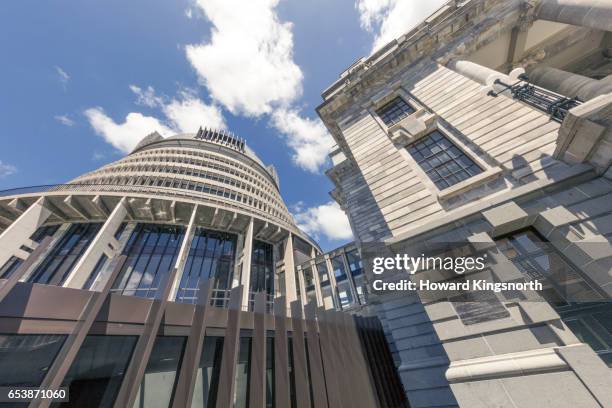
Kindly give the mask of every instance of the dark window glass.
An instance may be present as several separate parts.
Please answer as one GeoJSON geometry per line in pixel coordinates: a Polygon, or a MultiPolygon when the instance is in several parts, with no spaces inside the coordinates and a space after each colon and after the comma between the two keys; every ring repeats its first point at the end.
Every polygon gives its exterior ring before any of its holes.
{"type": "Polygon", "coordinates": [[[366,283],[363,275],[358,276],[354,277],[354,282],[357,293],[357,295],[361,304],[366,304],[367,302],[367,296],[368,294],[367,289],[367,285],[366,283]]]}
{"type": "Polygon", "coordinates": [[[336,282],[340,282],[347,279],[347,275],[343,259],[342,260],[342,255],[337,255],[331,259],[334,275],[336,279],[336,282]]]}
{"type": "Polygon", "coordinates": [[[184,303],[196,303],[200,283],[211,278],[216,278],[214,290],[215,296],[223,297],[230,288],[233,276],[236,240],[236,235],[204,230],[197,227],[181,279],[176,301],[184,303]]]}
{"type": "Polygon", "coordinates": [[[355,303],[351,290],[349,281],[344,281],[337,284],[337,293],[340,305],[343,309],[355,303]]]}
{"type": "Polygon", "coordinates": [[[540,295],[554,307],[563,321],[582,342],[589,344],[608,366],[612,367],[612,303],[603,301],[603,298],[571,263],[547,240],[533,230],[526,230],[501,238],[496,241],[498,247],[524,275],[527,280],[538,280],[544,285],[540,295]]]}
{"type": "Polygon", "coordinates": [[[65,335],[52,335],[48,334],[40,335],[26,335],[4,334],[0,336],[0,386],[12,386],[35,387],[39,386],[43,380],[46,373],[54,361],[56,356],[64,342],[66,337],[65,335]]]}
{"type": "Polygon", "coordinates": [[[321,286],[326,286],[330,285],[329,274],[326,262],[321,262],[316,264],[316,266],[319,276],[319,278],[321,286]]]}
{"type": "Polygon", "coordinates": [[[275,337],[267,337],[266,340],[266,408],[273,408],[275,405],[275,362],[274,354],[275,350],[275,337]]]}
{"type": "Polygon", "coordinates": [[[88,335],[85,340],[61,386],[69,387],[69,402],[60,403],[54,406],[67,407],[112,407],[114,403],[137,340],[137,336],[110,336],[88,335]]]}
{"type": "Polygon", "coordinates": [[[331,286],[327,286],[323,287],[322,290],[323,306],[327,309],[332,308],[336,308],[337,306],[336,302],[331,286]]]}
{"type": "Polygon", "coordinates": [[[156,340],[150,357],[134,404],[134,408],[142,407],[153,408],[161,408],[168,407],[171,402],[179,370],[186,340],[185,337],[167,336],[158,336],[156,340]]]}
{"type": "Polygon", "coordinates": [[[440,131],[435,131],[407,147],[408,151],[414,159],[423,169],[438,188],[442,190],[482,172],[482,170],[475,162],[459,149],[455,146],[440,131]]]}
{"type": "Polygon", "coordinates": [[[238,358],[236,367],[234,397],[234,408],[247,408],[249,404],[249,389],[250,367],[251,347],[252,341],[252,337],[241,337],[240,340],[238,358]]]}
{"type": "Polygon", "coordinates": [[[346,252],[347,259],[352,276],[360,276],[363,272],[363,267],[361,258],[359,253],[357,249],[354,249],[346,252]]]}
{"type": "Polygon", "coordinates": [[[385,124],[389,127],[398,122],[405,117],[409,115],[414,112],[414,109],[406,102],[400,97],[397,97],[391,101],[380,108],[376,112],[377,114],[385,124]]]}
{"type": "Polygon", "coordinates": [[[219,336],[206,336],[204,340],[202,352],[198,369],[194,392],[191,405],[192,408],[215,407],[216,402],[221,364],[221,360],[224,342],[224,338],[219,336]]]}
{"type": "Polygon", "coordinates": [[[258,240],[254,240],[253,245],[251,265],[250,288],[250,292],[266,292],[269,296],[274,296],[274,273],[273,250],[273,245],[258,240]]]}
{"type": "Polygon", "coordinates": [[[293,339],[290,337],[288,337],[288,371],[289,375],[290,395],[291,407],[296,408],[297,406],[296,394],[295,371],[294,361],[293,344],[293,339]]]}
{"type": "Polygon", "coordinates": [[[0,269],[0,278],[4,279],[8,279],[19,267],[23,262],[23,260],[22,259],[15,256],[11,256],[7,262],[0,269]]]}
{"type": "Polygon", "coordinates": [[[56,285],[62,285],[69,274],[98,232],[102,225],[101,223],[81,223],[77,224],[72,224],[59,241],[45,258],[28,280],[29,282],[56,285]]]}
{"type": "Polygon", "coordinates": [[[184,228],[179,226],[148,224],[138,224],[133,232],[123,252],[127,258],[112,291],[125,295],[154,298],[163,276],[167,275],[174,266],[184,234],[184,228]]]}
{"type": "Polygon", "coordinates": [[[314,399],[313,388],[311,370],[310,364],[309,353],[308,339],[304,336],[305,351],[307,370],[307,379],[309,386],[309,392],[310,396],[311,408],[314,408],[314,399]]]}
{"type": "Polygon", "coordinates": [[[108,257],[104,254],[102,254],[84,285],[83,288],[85,289],[89,289],[93,288],[93,287],[96,282],[96,280],[100,274],[100,273],[106,264],[108,260],[108,257]]]}

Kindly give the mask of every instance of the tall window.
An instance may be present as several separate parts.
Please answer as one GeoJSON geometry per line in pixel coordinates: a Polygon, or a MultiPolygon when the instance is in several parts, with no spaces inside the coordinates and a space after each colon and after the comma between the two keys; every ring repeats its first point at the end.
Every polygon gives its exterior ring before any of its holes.
{"type": "Polygon", "coordinates": [[[414,159],[421,167],[438,188],[442,190],[478,174],[483,171],[477,164],[439,131],[434,131],[406,148],[414,159]]]}
{"type": "Polygon", "coordinates": [[[612,302],[603,300],[603,298],[561,254],[546,240],[533,230],[526,230],[501,238],[496,241],[499,248],[523,274],[527,280],[539,280],[543,285],[543,289],[540,293],[556,310],[566,324],[582,342],[589,344],[608,366],[612,368],[612,302]]]}
{"type": "Polygon", "coordinates": [[[198,368],[191,408],[211,407],[215,407],[216,403],[219,380],[221,365],[221,360],[224,343],[224,337],[218,336],[206,336],[204,340],[202,352],[198,368]]]}
{"type": "Polygon", "coordinates": [[[102,224],[98,223],[80,223],[78,224],[72,224],[68,230],[64,234],[59,242],[31,276],[28,281],[34,283],[39,283],[53,285],[62,285],[72,269],[86,250],[93,239],[94,239],[102,224]]]}
{"type": "Polygon", "coordinates": [[[394,99],[383,106],[376,111],[377,114],[385,124],[388,128],[396,123],[397,123],[405,117],[409,115],[414,112],[414,109],[406,102],[399,96],[394,99]]]}
{"type": "Polygon", "coordinates": [[[58,405],[60,407],[112,407],[114,403],[137,340],[137,336],[112,336],[87,335],[61,386],[69,387],[69,402],[65,402],[58,405]]]}
{"type": "Polygon", "coordinates": [[[182,276],[176,300],[183,303],[196,303],[200,283],[211,278],[216,278],[214,290],[225,291],[230,289],[233,276],[236,240],[235,235],[209,231],[197,227],[182,276]]]}
{"type": "Polygon", "coordinates": [[[167,407],[170,405],[179,371],[184,348],[186,341],[186,337],[172,336],[157,336],[145,372],[143,376],[134,407],[167,407]]]}
{"type": "Polygon", "coordinates": [[[305,288],[307,297],[307,301],[316,305],[317,303],[315,287],[313,273],[312,269],[309,264],[302,270],[303,272],[305,288]]]}
{"type": "Polygon", "coordinates": [[[234,398],[234,408],[244,408],[248,407],[249,403],[250,365],[251,356],[252,338],[250,337],[240,337],[239,349],[235,375],[234,398]]]}
{"type": "Polygon", "coordinates": [[[274,274],[273,251],[272,245],[258,240],[254,240],[253,243],[252,259],[251,264],[250,288],[251,292],[265,292],[269,295],[274,295],[274,274]]]}
{"type": "Polygon", "coordinates": [[[124,252],[128,257],[112,290],[125,295],[154,298],[160,285],[164,281],[163,277],[168,274],[174,266],[184,234],[184,227],[176,226],[149,224],[138,224],[129,239],[124,252]]]}
{"type": "Polygon", "coordinates": [[[273,408],[275,404],[275,360],[274,356],[275,346],[275,337],[267,337],[266,340],[266,408],[273,408]]]}
{"type": "Polygon", "coordinates": [[[56,357],[67,336],[63,335],[48,334],[32,335],[2,334],[0,337],[0,386],[7,387],[13,386],[30,387],[38,387],[42,382],[46,374],[56,357]]]}

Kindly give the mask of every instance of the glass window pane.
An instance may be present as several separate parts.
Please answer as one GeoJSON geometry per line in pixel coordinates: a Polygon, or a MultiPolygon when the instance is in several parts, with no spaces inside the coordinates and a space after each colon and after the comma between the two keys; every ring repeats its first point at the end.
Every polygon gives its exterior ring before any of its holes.
{"type": "Polygon", "coordinates": [[[469,157],[462,151],[452,144],[453,143],[440,132],[434,131],[411,145],[407,149],[416,162],[426,171],[428,175],[439,189],[443,189],[458,183],[474,175],[481,173],[482,169],[469,157]],[[468,171],[460,170],[464,168],[468,171]]]}
{"type": "Polygon", "coordinates": [[[50,367],[64,342],[66,337],[65,335],[30,335],[4,334],[0,336],[0,386],[13,386],[36,387],[40,385],[47,371],[50,367]]]}
{"type": "Polygon", "coordinates": [[[61,386],[69,387],[69,402],[59,403],[59,407],[112,407],[120,387],[124,374],[129,362],[138,336],[110,336],[88,335],[85,340],[61,386]]]}
{"type": "Polygon", "coordinates": [[[275,372],[275,363],[274,354],[275,350],[274,345],[275,337],[267,337],[266,340],[266,408],[273,408],[275,404],[275,378],[274,380],[275,372]]]}
{"type": "Polygon", "coordinates": [[[178,371],[180,367],[182,357],[186,340],[186,337],[166,336],[158,336],[156,340],[150,357],[134,404],[134,408],[143,407],[160,408],[169,407],[174,389],[178,371]]]}
{"type": "Polygon", "coordinates": [[[224,338],[219,336],[206,336],[204,342],[197,375],[191,407],[194,408],[211,407],[215,407],[216,403],[217,394],[221,364],[221,359],[224,342],[224,338]]]}
{"type": "Polygon", "coordinates": [[[234,397],[234,408],[244,408],[248,407],[249,393],[250,358],[251,352],[251,337],[241,337],[239,347],[238,359],[236,367],[234,397]]]}
{"type": "Polygon", "coordinates": [[[397,97],[377,110],[376,113],[387,126],[391,126],[410,114],[414,112],[414,109],[405,101],[401,97],[397,97]]]}

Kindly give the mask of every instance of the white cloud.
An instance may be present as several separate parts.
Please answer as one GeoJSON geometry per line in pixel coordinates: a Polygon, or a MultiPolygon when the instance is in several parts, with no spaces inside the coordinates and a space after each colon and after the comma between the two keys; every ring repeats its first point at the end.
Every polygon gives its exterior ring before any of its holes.
{"type": "Polygon", "coordinates": [[[197,4],[213,25],[210,42],[186,46],[187,57],[214,99],[222,104],[233,113],[240,113],[249,116],[258,116],[272,111],[275,106],[288,104],[301,95],[302,72],[293,60],[293,41],[290,23],[280,23],[275,11],[279,0],[198,0],[197,4]]]}
{"type": "Polygon", "coordinates": [[[155,131],[159,132],[162,136],[169,136],[174,132],[154,117],[145,116],[140,113],[134,112],[128,114],[123,123],[117,123],[111,118],[99,107],[88,109],[84,112],[95,132],[104,137],[105,140],[123,152],[130,152],[143,137],[155,131]]]}
{"type": "Polygon", "coordinates": [[[373,52],[412,29],[444,4],[448,0],[430,0],[426,1],[416,0],[357,0],[356,6],[360,14],[361,27],[375,34],[372,50],[373,52]]]}
{"type": "Polygon", "coordinates": [[[13,165],[4,163],[0,160],[0,178],[3,178],[11,175],[17,172],[17,168],[13,165]]]}
{"type": "Polygon", "coordinates": [[[73,119],[72,119],[67,115],[57,115],[53,117],[57,120],[57,121],[63,125],[70,127],[74,126],[75,122],[73,119]]]}
{"type": "Polygon", "coordinates": [[[186,91],[182,91],[180,99],[174,99],[164,106],[162,110],[175,129],[184,133],[195,133],[200,126],[219,129],[225,129],[226,125],[220,109],[215,105],[207,105],[194,95],[186,91]]]}
{"type": "Polygon", "coordinates": [[[293,149],[294,153],[292,159],[299,167],[312,172],[318,172],[325,163],[329,152],[334,143],[322,122],[318,119],[302,118],[296,110],[277,109],[272,116],[272,124],[286,136],[288,145],[293,149]]]}
{"type": "Polygon", "coordinates": [[[303,203],[299,203],[294,209],[298,211],[293,215],[298,226],[304,231],[317,239],[322,235],[326,236],[330,240],[347,240],[353,237],[348,219],[343,211],[336,202],[332,201],[315,207],[307,208],[303,208],[303,203]]]}
{"type": "Polygon", "coordinates": [[[130,90],[137,96],[136,104],[152,108],[161,106],[163,103],[163,98],[156,95],[155,90],[152,86],[148,86],[145,90],[135,85],[129,85],[130,90]]]}
{"type": "Polygon", "coordinates": [[[95,132],[104,137],[106,141],[121,151],[126,153],[132,150],[143,137],[155,131],[166,137],[179,133],[195,133],[200,126],[216,128],[225,128],[226,124],[219,108],[215,105],[207,105],[192,92],[184,90],[179,93],[179,99],[175,98],[168,101],[163,97],[157,95],[153,87],[148,87],[144,90],[138,86],[130,85],[130,89],[137,95],[137,104],[160,108],[165,117],[164,121],[152,116],[146,116],[138,112],[132,112],[127,115],[123,123],[118,123],[106,114],[102,108],[98,107],[87,109],[84,113],[95,132]]]}
{"type": "Polygon", "coordinates": [[[253,0],[246,2],[239,0],[198,0],[197,5],[213,26],[209,42],[186,46],[186,55],[213,99],[233,113],[256,117],[266,114],[270,115],[271,124],[282,133],[293,152],[293,161],[300,167],[312,172],[318,171],[325,162],[333,141],[320,121],[303,117],[296,109],[291,107],[292,103],[301,96],[303,73],[293,60],[292,24],[280,21],[275,10],[279,0],[253,0]]]}
{"type": "Polygon", "coordinates": [[[70,76],[66,71],[59,66],[55,66],[55,69],[58,76],[58,78],[61,84],[65,87],[71,77],[70,76]]]}

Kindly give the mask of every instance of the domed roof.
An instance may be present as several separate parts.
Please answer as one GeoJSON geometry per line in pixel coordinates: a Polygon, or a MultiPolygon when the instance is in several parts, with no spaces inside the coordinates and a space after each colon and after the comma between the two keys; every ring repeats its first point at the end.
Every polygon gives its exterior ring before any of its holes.
{"type": "Polygon", "coordinates": [[[267,171],[276,182],[277,187],[279,183],[278,176],[272,165],[266,166],[251,148],[247,146],[246,141],[229,131],[204,128],[200,128],[197,133],[182,133],[167,137],[164,137],[156,131],[144,137],[136,146],[130,154],[156,143],[162,142],[181,141],[181,140],[190,141],[197,140],[198,142],[209,143],[228,148],[240,152],[254,161],[267,171]]]}

